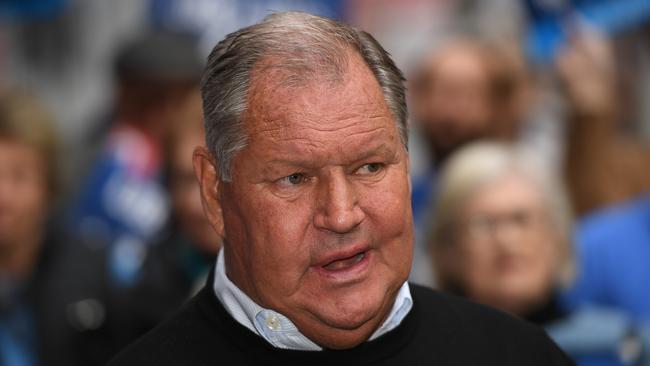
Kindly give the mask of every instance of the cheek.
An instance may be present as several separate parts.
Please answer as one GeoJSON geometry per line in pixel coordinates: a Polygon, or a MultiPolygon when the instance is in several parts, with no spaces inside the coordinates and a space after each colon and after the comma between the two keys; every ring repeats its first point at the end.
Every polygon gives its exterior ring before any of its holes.
{"type": "Polygon", "coordinates": [[[401,175],[388,180],[380,187],[366,190],[362,197],[360,204],[366,215],[366,229],[369,236],[373,237],[379,251],[380,262],[384,263],[389,270],[399,276],[407,276],[411,269],[413,234],[413,224],[411,210],[408,178],[401,175]]]}
{"type": "Polygon", "coordinates": [[[40,232],[43,228],[44,223],[47,215],[46,191],[44,186],[36,184],[25,183],[23,186],[17,188],[14,196],[18,205],[13,205],[14,211],[15,223],[25,234],[33,232],[40,232]]]}
{"type": "Polygon", "coordinates": [[[491,252],[486,250],[487,246],[482,244],[487,243],[460,243],[458,256],[460,259],[458,268],[462,274],[463,281],[470,291],[482,288],[497,280],[493,277],[497,275],[496,262],[496,256],[491,252]]]}
{"type": "Polygon", "coordinates": [[[410,225],[412,225],[412,220],[410,196],[410,184],[404,168],[400,166],[400,170],[392,172],[377,186],[365,187],[359,187],[360,204],[365,212],[377,225],[376,229],[381,231],[410,232],[410,225]]]}
{"type": "Polygon", "coordinates": [[[45,215],[47,203],[47,197],[46,188],[44,182],[38,181],[30,182],[23,182],[16,191],[16,198],[20,203],[19,207],[25,214],[41,216],[45,215]]]}
{"type": "Polygon", "coordinates": [[[264,199],[251,200],[251,204],[244,208],[245,214],[241,216],[247,220],[240,220],[242,226],[244,226],[248,243],[244,244],[248,252],[243,254],[242,258],[248,258],[251,273],[259,283],[264,283],[271,288],[291,287],[293,282],[297,281],[304,271],[309,267],[310,259],[310,249],[309,244],[314,238],[308,238],[306,232],[311,214],[306,204],[299,202],[288,203],[272,197],[264,199]]]}
{"type": "Polygon", "coordinates": [[[545,236],[536,242],[535,252],[530,254],[531,260],[535,262],[538,269],[539,277],[543,277],[546,282],[553,278],[559,262],[560,256],[560,249],[556,238],[547,237],[545,236]]]}

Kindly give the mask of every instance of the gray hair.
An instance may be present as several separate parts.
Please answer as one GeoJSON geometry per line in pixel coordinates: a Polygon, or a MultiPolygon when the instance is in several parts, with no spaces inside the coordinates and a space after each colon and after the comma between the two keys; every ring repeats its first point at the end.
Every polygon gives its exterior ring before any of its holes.
{"type": "Polygon", "coordinates": [[[304,84],[314,76],[328,77],[332,83],[343,78],[348,59],[347,52],[351,50],[359,54],[373,73],[382,90],[384,98],[397,126],[402,143],[406,147],[408,142],[407,111],[403,75],[387,53],[371,35],[334,20],[299,12],[287,12],[269,15],[261,22],[230,34],[215,46],[210,54],[201,84],[205,120],[206,142],[215,159],[221,180],[230,182],[232,160],[237,152],[246,147],[247,139],[243,123],[243,116],[247,109],[247,97],[254,71],[262,67],[280,68],[290,73],[286,81],[287,85],[304,84]],[[266,64],[276,59],[270,66],[266,64]]]}
{"type": "Polygon", "coordinates": [[[552,227],[559,235],[559,248],[560,256],[556,276],[556,285],[567,286],[573,278],[575,270],[572,247],[573,216],[565,189],[556,174],[542,164],[541,160],[530,151],[516,145],[486,141],[469,144],[454,154],[443,168],[438,187],[438,196],[434,210],[434,217],[429,238],[430,247],[434,261],[440,264],[436,268],[438,284],[443,288],[452,288],[457,285],[448,270],[438,259],[442,259],[441,253],[454,245],[457,239],[454,226],[462,208],[477,190],[495,180],[513,173],[522,175],[535,184],[541,193],[552,227]]]}

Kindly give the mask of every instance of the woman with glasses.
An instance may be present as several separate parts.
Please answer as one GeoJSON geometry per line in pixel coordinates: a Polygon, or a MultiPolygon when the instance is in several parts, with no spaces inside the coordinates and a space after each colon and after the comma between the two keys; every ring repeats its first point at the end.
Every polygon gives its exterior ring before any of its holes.
{"type": "Polygon", "coordinates": [[[631,322],[619,312],[610,309],[592,308],[570,309],[562,305],[562,292],[571,284],[575,271],[572,250],[572,221],[568,201],[560,183],[554,175],[540,165],[539,160],[520,147],[482,141],[464,148],[451,157],[442,172],[430,239],[431,258],[436,274],[436,283],[441,289],[502,310],[545,327],[551,337],[582,365],[645,365],[643,350],[649,343],[648,328],[631,322]]]}

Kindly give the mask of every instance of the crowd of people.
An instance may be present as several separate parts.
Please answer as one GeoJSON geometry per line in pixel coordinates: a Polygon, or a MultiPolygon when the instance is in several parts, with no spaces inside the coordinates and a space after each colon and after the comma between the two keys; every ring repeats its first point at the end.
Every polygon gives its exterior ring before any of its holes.
{"type": "MultiPolygon", "coordinates": [[[[517,45],[462,31],[446,34],[443,41],[422,52],[411,68],[405,69],[410,130],[410,155],[424,161],[424,169],[411,169],[411,201],[415,230],[411,281],[495,308],[544,328],[549,336],[580,365],[650,365],[650,144],[634,135],[624,119],[630,115],[619,89],[620,75],[613,39],[585,26],[555,54],[551,66],[536,68],[517,45]]],[[[205,63],[195,38],[167,32],[149,30],[122,46],[112,61],[116,88],[111,115],[79,152],[86,162],[73,179],[61,176],[59,167],[66,158],[51,115],[40,100],[19,85],[2,85],[0,92],[0,365],[103,365],[125,347],[155,327],[200,290],[214,267],[224,240],[214,228],[220,207],[203,208],[192,158],[195,147],[206,145],[205,117],[200,88],[205,63]]]]}
{"type": "Polygon", "coordinates": [[[411,79],[413,126],[423,140],[429,167],[413,179],[413,206],[418,233],[416,247],[423,259],[416,258],[412,279],[505,311],[545,327],[551,336],[582,365],[647,364],[648,331],[647,301],[648,215],[644,213],[649,191],[650,145],[628,134],[622,129],[616,70],[611,41],[592,30],[585,29],[557,55],[552,74],[537,72],[504,46],[462,34],[450,40],[423,58],[411,79]]]}

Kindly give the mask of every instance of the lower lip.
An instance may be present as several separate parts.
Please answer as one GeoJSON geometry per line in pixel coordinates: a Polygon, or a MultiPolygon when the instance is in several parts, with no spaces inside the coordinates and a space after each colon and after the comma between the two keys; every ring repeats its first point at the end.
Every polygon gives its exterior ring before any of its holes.
{"type": "Polygon", "coordinates": [[[332,280],[339,281],[349,281],[358,279],[365,274],[369,266],[371,255],[370,249],[364,252],[364,256],[361,260],[350,267],[338,270],[328,270],[320,266],[312,267],[320,275],[332,280]]]}

